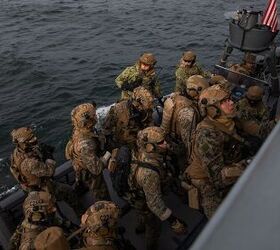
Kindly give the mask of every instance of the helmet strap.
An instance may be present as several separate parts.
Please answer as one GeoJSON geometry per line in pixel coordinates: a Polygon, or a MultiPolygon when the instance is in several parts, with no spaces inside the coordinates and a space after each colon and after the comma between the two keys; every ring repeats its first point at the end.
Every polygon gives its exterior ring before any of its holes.
{"type": "Polygon", "coordinates": [[[221,115],[221,111],[217,106],[213,105],[208,105],[206,109],[207,109],[207,115],[211,117],[212,118],[216,118],[221,115]]]}

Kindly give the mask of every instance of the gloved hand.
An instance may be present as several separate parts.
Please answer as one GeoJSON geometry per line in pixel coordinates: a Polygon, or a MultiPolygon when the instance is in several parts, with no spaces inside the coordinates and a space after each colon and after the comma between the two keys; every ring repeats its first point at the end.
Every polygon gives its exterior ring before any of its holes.
{"type": "Polygon", "coordinates": [[[45,163],[48,165],[55,165],[56,163],[57,162],[52,159],[46,159],[45,163]]]}
{"type": "Polygon", "coordinates": [[[183,221],[172,215],[168,218],[168,222],[170,223],[171,228],[173,232],[180,235],[181,234],[186,234],[187,232],[187,226],[183,221]]]}
{"type": "Polygon", "coordinates": [[[109,151],[105,151],[107,152],[102,156],[101,160],[104,166],[107,166],[107,164],[109,160],[111,157],[111,153],[109,151]]]}

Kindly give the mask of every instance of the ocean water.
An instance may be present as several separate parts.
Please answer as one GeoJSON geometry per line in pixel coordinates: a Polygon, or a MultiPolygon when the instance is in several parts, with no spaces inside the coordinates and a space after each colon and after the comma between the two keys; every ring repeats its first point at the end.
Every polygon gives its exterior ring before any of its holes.
{"type": "Polygon", "coordinates": [[[146,52],[153,52],[158,60],[157,67],[161,68],[159,77],[161,81],[164,94],[169,93],[173,88],[175,83],[174,74],[175,67],[183,51],[191,49],[197,53],[199,62],[207,69],[211,70],[220,57],[228,31],[228,22],[225,17],[232,11],[253,6],[257,10],[264,10],[267,0],[253,0],[249,2],[244,0],[199,0],[137,0],[93,0],[0,0],[0,7],[0,166],[0,187],[4,190],[14,185],[15,182],[9,173],[9,156],[13,148],[9,134],[13,128],[24,126],[33,126],[42,142],[55,146],[56,150],[55,156],[58,164],[64,162],[64,148],[71,133],[70,113],[73,107],[80,103],[94,100],[98,104],[100,114],[119,97],[120,91],[115,87],[114,79],[126,66],[134,64],[141,53],[146,52]]]}

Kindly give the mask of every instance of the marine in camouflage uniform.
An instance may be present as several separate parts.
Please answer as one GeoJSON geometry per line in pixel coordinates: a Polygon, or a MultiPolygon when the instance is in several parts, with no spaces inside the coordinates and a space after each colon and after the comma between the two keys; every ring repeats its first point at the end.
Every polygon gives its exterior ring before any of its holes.
{"type": "Polygon", "coordinates": [[[130,173],[128,177],[129,191],[125,197],[129,202],[137,211],[137,212],[143,216],[145,227],[146,249],[157,249],[158,241],[160,234],[160,221],[168,221],[173,231],[178,234],[185,233],[186,229],[186,225],[182,221],[175,217],[170,209],[164,203],[163,198],[162,187],[166,187],[166,172],[164,168],[164,156],[166,151],[167,145],[164,139],[164,133],[162,129],[158,127],[148,127],[138,133],[137,143],[139,151],[135,152],[136,161],[132,163],[130,173]]]}
{"type": "Polygon", "coordinates": [[[152,93],[153,97],[159,98],[161,95],[160,83],[157,76],[155,71],[154,66],[157,62],[153,54],[149,53],[144,53],[139,59],[137,63],[134,66],[128,67],[115,79],[116,84],[122,91],[121,99],[128,99],[131,97],[133,89],[139,86],[142,86],[149,90],[152,93]]]}
{"type": "Polygon", "coordinates": [[[192,143],[191,164],[186,168],[185,175],[189,183],[189,206],[197,209],[201,209],[209,219],[214,213],[229,189],[235,182],[242,173],[245,167],[244,161],[242,157],[240,145],[244,140],[236,132],[233,117],[235,112],[234,107],[234,103],[229,99],[230,93],[210,87],[201,94],[200,100],[204,105],[206,117],[202,122],[198,124],[192,143]]]}
{"type": "Polygon", "coordinates": [[[173,154],[172,155],[173,163],[178,166],[177,172],[182,171],[186,168],[186,161],[189,155],[190,149],[191,137],[197,125],[201,120],[201,115],[199,111],[198,103],[198,99],[201,92],[209,86],[208,82],[203,76],[199,75],[194,75],[185,80],[184,90],[179,94],[178,92],[172,93],[170,97],[164,102],[163,117],[161,126],[168,137],[168,143],[173,146],[173,154]]]}
{"type": "Polygon", "coordinates": [[[275,125],[275,122],[269,120],[270,114],[269,109],[265,106],[262,100],[264,93],[263,89],[259,86],[250,86],[247,91],[245,97],[237,103],[237,114],[238,127],[244,131],[244,132],[250,134],[248,135],[256,136],[264,140],[271,131],[275,125]]]}
{"type": "Polygon", "coordinates": [[[15,232],[12,236],[10,240],[10,244],[9,249],[12,250],[31,250],[35,249],[34,245],[34,241],[38,234],[40,233],[48,227],[48,217],[53,214],[56,210],[55,206],[55,202],[49,193],[44,191],[31,191],[28,195],[23,204],[24,215],[24,219],[22,223],[17,228],[15,232]]]}
{"type": "Polygon", "coordinates": [[[148,90],[143,87],[138,87],[133,90],[132,96],[128,100],[124,100],[120,102],[115,104],[110,110],[105,118],[102,128],[107,141],[107,147],[109,151],[115,148],[126,145],[131,149],[135,147],[137,135],[138,131],[144,128],[153,124],[152,113],[153,103],[153,99],[152,95],[148,90]]]}
{"type": "Polygon", "coordinates": [[[106,166],[110,156],[110,152],[106,152],[104,156],[100,157],[101,151],[98,136],[94,131],[94,127],[97,121],[96,110],[95,104],[87,103],[79,105],[72,110],[71,115],[73,130],[72,137],[67,144],[65,154],[66,154],[66,158],[72,161],[72,165],[75,171],[76,179],[75,177],[77,191],[84,186],[88,187],[94,195],[94,198],[98,200],[109,199],[109,194],[103,175],[103,170],[106,166]]]}
{"type": "Polygon", "coordinates": [[[184,92],[185,90],[185,82],[190,76],[195,75],[201,75],[204,77],[208,77],[209,73],[208,72],[204,72],[202,68],[196,63],[196,54],[192,51],[188,51],[184,52],[177,67],[176,68],[175,74],[176,78],[175,92],[184,92]]]}
{"type": "Polygon", "coordinates": [[[33,191],[43,190],[48,191],[56,197],[56,200],[63,200],[67,202],[77,213],[80,213],[80,209],[77,203],[77,198],[73,192],[72,188],[70,186],[63,183],[56,182],[52,180],[53,175],[55,170],[55,166],[56,162],[54,161],[51,153],[43,153],[39,144],[37,138],[31,128],[27,127],[20,127],[22,128],[14,129],[11,133],[13,143],[17,146],[11,156],[11,165],[10,170],[13,175],[19,183],[24,191],[28,192],[33,191]]]}
{"type": "Polygon", "coordinates": [[[256,57],[253,55],[249,53],[246,53],[243,60],[243,63],[239,64],[233,64],[229,69],[234,72],[244,74],[250,76],[254,76],[256,75],[255,64],[256,57]]]}
{"type": "Polygon", "coordinates": [[[120,214],[120,210],[116,204],[112,202],[108,201],[98,201],[87,209],[86,213],[82,216],[81,221],[81,227],[84,228],[82,235],[82,241],[84,245],[84,249],[103,250],[133,249],[131,248],[120,248],[117,230],[118,222],[120,214]]]}

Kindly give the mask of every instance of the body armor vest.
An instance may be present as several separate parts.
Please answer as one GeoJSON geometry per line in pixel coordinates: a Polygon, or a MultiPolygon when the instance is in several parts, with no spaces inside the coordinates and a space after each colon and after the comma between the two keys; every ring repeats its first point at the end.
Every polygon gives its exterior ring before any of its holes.
{"type": "Polygon", "coordinates": [[[38,186],[36,187],[41,187],[43,178],[42,177],[38,177],[32,174],[31,175],[32,167],[34,166],[22,166],[23,161],[29,158],[34,158],[40,160],[38,161],[42,161],[42,157],[39,152],[35,153],[35,152],[26,153],[24,152],[20,152],[18,148],[16,148],[11,158],[11,172],[16,175],[16,178],[20,184],[22,184],[26,186],[33,187],[38,186]]]}
{"type": "Polygon", "coordinates": [[[174,103],[174,108],[171,125],[171,131],[169,131],[175,135],[180,138],[180,128],[177,123],[178,115],[180,110],[184,108],[188,107],[192,105],[192,102],[187,98],[183,96],[179,95],[176,95],[172,98],[174,103]]]}
{"type": "Polygon", "coordinates": [[[116,118],[115,137],[115,141],[121,145],[133,145],[136,143],[137,135],[138,131],[144,128],[145,126],[144,122],[141,118],[139,114],[133,114],[132,107],[128,101],[124,101],[124,102],[117,103],[115,107],[116,111],[116,114],[119,116],[116,118]]]}
{"type": "MultiPolygon", "coordinates": [[[[194,179],[208,179],[208,170],[203,166],[197,149],[196,146],[195,140],[197,135],[201,129],[207,128],[216,129],[222,132],[224,136],[224,143],[228,142],[226,141],[227,137],[228,137],[229,142],[231,138],[235,139],[235,141],[242,142],[243,142],[243,139],[238,135],[237,135],[235,131],[233,132],[228,131],[222,124],[220,124],[214,120],[213,121],[207,118],[206,118],[200,123],[199,123],[192,139],[191,164],[188,166],[187,171],[189,178],[194,179]]],[[[228,145],[224,146],[225,151],[229,151],[228,145]]],[[[231,156],[227,155],[228,159],[231,156]]],[[[231,162],[234,159],[230,159],[231,162]]],[[[226,164],[226,159],[225,162],[226,164]]]]}
{"type": "Polygon", "coordinates": [[[80,144],[85,143],[86,145],[87,141],[94,141],[94,150],[96,154],[99,150],[98,145],[98,137],[95,133],[87,131],[86,132],[77,130],[75,130],[73,134],[72,139],[68,142],[72,141],[72,146],[67,147],[67,148],[72,151],[68,153],[71,158],[73,167],[76,173],[79,173],[83,171],[83,170],[87,171],[87,167],[83,164],[83,160],[81,159],[80,144]]]}
{"type": "Polygon", "coordinates": [[[20,171],[20,166],[23,161],[26,157],[25,154],[18,151],[18,148],[16,148],[11,156],[11,161],[10,170],[13,175],[18,182],[21,183],[25,183],[24,179],[20,171]]]}

